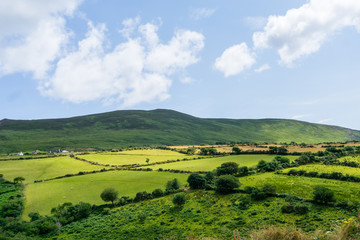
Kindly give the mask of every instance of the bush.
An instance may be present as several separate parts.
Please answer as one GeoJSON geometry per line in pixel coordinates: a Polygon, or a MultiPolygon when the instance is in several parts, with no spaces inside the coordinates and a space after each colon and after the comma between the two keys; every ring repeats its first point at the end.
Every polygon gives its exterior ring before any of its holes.
{"type": "Polygon", "coordinates": [[[219,193],[224,194],[230,193],[232,192],[234,188],[238,188],[241,185],[238,179],[238,178],[235,177],[231,175],[222,175],[215,180],[215,191],[219,193]]]}
{"type": "Polygon", "coordinates": [[[145,191],[141,191],[143,192],[138,192],[135,197],[134,200],[136,202],[145,200],[150,198],[150,194],[145,191]]]}
{"type": "Polygon", "coordinates": [[[195,173],[193,173],[188,177],[187,182],[188,182],[191,189],[201,189],[205,188],[206,182],[205,178],[199,174],[195,173]]]}
{"type": "Polygon", "coordinates": [[[313,194],[314,194],[313,200],[318,203],[326,204],[334,201],[334,193],[332,190],[322,186],[316,186],[315,185],[313,194]]]}
{"type": "Polygon", "coordinates": [[[240,167],[238,172],[238,176],[240,177],[247,176],[251,173],[249,173],[249,168],[246,166],[242,166],[244,167],[240,167]]]}
{"type": "Polygon", "coordinates": [[[251,194],[250,195],[252,199],[257,200],[264,200],[269,196],[266,193],[256,188],[251,192],[251,194]]]}
{"type": "Polygon", "coordinates": [[[168,181],[166,185],[166,189],[167,191],[172,190],[178,190],[180,187],[181,186],[179,181],[175,178],[175,179],[168,181]]]}
{"type": "Polygon", "coordinates": [[[265,184],[262,188],[262,190],[266,195],[271,196],[275,195],[276,193],[276,185],[267,183],[268,184],[265,184]]]}
{"type": "Polygon", "coordinates": [[[308,213],[310,211],[309,207],[303,204],[297,204],[299,205],[295,205],[294,210],[295,213],[301,215],[308,213]]]}
{"type": "Polygon", "coordinates": [[[173,196],[175,197],[172,198],[172,202],[177,206],[180,207],[185,204],[186,201],[186,197],[184,193],[180,193],[173,196]]]}
{"type": "Polygon", "coordinates": [[[288,204],[281,207],[281,212],[284,213],[290,213],[294,212],[294,206],[290,204],[288,204]]]}
{"type": "Polygon", "coordinates": [[[155,198],[163,196],[164,194],[163,190],[159,189],[155,189],[152,193],[153,197],[157,197],[155,198]]]}

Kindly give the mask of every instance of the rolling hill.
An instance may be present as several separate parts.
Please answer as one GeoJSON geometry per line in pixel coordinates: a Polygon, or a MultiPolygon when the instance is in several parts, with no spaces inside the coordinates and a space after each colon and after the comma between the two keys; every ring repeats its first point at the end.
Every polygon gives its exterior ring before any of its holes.
{"type": "Polygon", "coordinates": [[[58,119],[30,120],[16,120],[4,119],[0,121],[0,152],[4,153],[21,151],[46,150],[61,148],[79,149],[84,148],[109,149],[129,146],[152,145],[181,145],[204,144],[213,144],[217,142],[299,142],[311,143],[330,142],[339,142],[355,140],[360,140],[360,131],[340,127],[317,124],[294,120],[274,119],[203,119],[171,110],[158,109],[149,111],[135,110],[124,110],[77,117],[58,119]]]}

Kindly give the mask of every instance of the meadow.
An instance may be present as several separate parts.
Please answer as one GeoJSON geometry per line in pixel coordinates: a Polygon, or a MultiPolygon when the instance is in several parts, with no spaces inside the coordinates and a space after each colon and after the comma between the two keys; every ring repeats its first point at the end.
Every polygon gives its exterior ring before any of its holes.
{"type": "Polygon", "coordinates": [[[311,165],[305,165],[293,168],[291,168],[283,170],[283,173],[287,173],[292,169],[298,170],[296,171],[303,170],[309,172],[327,173],[338,172],[339,172],[345,175],[347,174],[350,175],[360,177],[360,171],[358,168],[354,168],[345,166],[333,165],[309,164],[311,165]]]}
{"type": "Polygon", "coordinates": [[[355,202],[359,201],[360,197],[360,183],[347,182],[335,180],[315,178],[292,176],[270,173],[265,173],[239,178],[242,188],[249,186],[261,187],[267,184],[271,184],[275,185],[277,189],[277,193],[283,193],[290,194],[301,197],[305,198],[312,199],[313,196],[314,186],[322,186],[331,189],[335,194],[335,198],[341,201],[351,201],[355,202]]]}
{"type": "Polygon", "coordinates": [[[355,162],[360,163],[360,156],[347,156],[339,158],[339,161],[343,162],[346,161],[351,161],[355,162]]]}
{"type": "Polygon", "coordinates": [[[29,213],[34,211],[48,215],[52,207],[67,202],[77,203],[81,201],[93,204],[105,204],[100,197],[101,192],[106,188],[112,187],[119,191],[119,196],[125,196],[134,197],[137,192],[144,191],[150,192],[157,188],[165,189],[166,182],[175,178],[177,178],[182,184],[186,184],[187,174],[181,174],[137,171],[110,171],[106,172],[98,173],[71,177],[33,184],[29,184],[26,188],[25,193],[26,199],[25,210],[23,216],[25,219],[29,213]]]}
{"type": "Polygon", "coordinates": [[[5,179],[12,181],[16,177],[20,176],[25,178],[24,183],[32,183],[36,180],[43,180],[48,178],[52,178],[69,174],[76,174],[81,171],[88,171],[99,170],[105,167],[92,165],[82,161],[76,160],[74,158],[66,157],[57,157],[53,158],[47,158],[39,159],[23,160],[1,161],[0,164],[0,173],[3,174],[5,179]]]}
{"type": "MultiPolygon", "coordinates": [[[[117,165],[119,166],[124,165],[139,164],[143,165],[147,164],[146,159],[149,159],[149,163],[160,162],[165,162],[168,160],[175,160],[179,159],[190,158],[188,155],[179,153],[175,151],[155,149],[145,149],[141,150],[128,150],[117,152],[106,152],[92,153],[84,155],[78,156],[83,159],[101,164],[117,165]]],[[[192,158],[199,157],[195,155],[190,157],[192,158]]]]}
{"type": "MultiPolygon", "coordinates": [[[[219,167],[222,163],[229,162],[235,162],[239,164],[239,166],[244,166],[253,167],[257,165],[260,160],[271,161],[276,155],[254,154],[244,154],[239,155],[234,155],[222,157],[217,157],[202,159],[187,161],[183,161],[171,163],[160,164],[148,167],[158,171],[159,168],[166,169],[172,169],[190,171],[211,171],[219,167]]],[[[292,161],[299,157],[297,156],[290,156],[285,156],[292,161]]]]}

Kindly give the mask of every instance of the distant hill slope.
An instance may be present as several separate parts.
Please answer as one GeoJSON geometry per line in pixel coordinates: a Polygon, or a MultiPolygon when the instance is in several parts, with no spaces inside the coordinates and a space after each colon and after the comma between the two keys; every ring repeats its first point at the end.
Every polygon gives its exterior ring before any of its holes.
{"type": "Polygon", "coordinates": [[[335,126],[330,126],[293,120],[269,119],[250,120],[246,119],[241,120],[231,119],[205,119],[196,117],[170,110],[157,109],[149,111],[127,110],[69,118],[41,120],[13,120],[5,119],[0,121],[0,152],[32,151],[36,149],[47,150],[61,148],[102,148],[107,149],[133,145],[181,145],[204,144],[213,144],[217,142],[295,142],[302,143],[335,142],[353,140],[360,140],[360,131],[353,130],[335,126]]]}

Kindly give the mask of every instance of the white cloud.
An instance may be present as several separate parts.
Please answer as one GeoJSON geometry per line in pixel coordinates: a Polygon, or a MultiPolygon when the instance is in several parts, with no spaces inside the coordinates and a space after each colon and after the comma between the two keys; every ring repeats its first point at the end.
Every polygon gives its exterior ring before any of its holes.
{"type": "Polygon", "coordinates": [[[216,9],[212,8],[199,8],[191,11],[191,18],[195,20],[198,20],[210,17],[211,16],[216,12],[216,9]]]}
{"type": "Polygon", "coordinates": [[[356,0],[311,0],[299,8],[288,10],[284,16],[270,16],[268,20],[263,32],[257,32],[253,34],[253,40],[255,48],[275,48],[280,56],[281,62],[286,65],[291,65],[296,60],[300,58],[311,54],[317,52],[328,37],[345,27],[349,26],[353,26],[360,30],[360,1],[356,0]]]}
{"type": "Polygon", "coordinates": [[[61,54],[62,49],[66,44],[71,33],[65,29],[65,21],[64,16],[71,16],[82,0],[52,0],[54,1],[42,0],[33,1],[25,0],[14,0],[12,1],[0,1],[0,75],[10,74],[17,72],[32,72],[35,78],[44,78],[51,67],[51,63],[61,54]]]}
{"type": "Polygon", "coordinates": [[[328,119],[324,119],[317,122],[318,123],[320,124],[331,121],[333,119],[330,118],[326,118],[328,119]]]}
{"type": "MultiPolygon", "coordinates": [[[[172,83],[170,77],[178,71],[183,72],[186,67],[199,61],[197,55],[204,46],[204,38],[202,34],[186,30],[178,30],[167,44],[161,43],[157,34],[158,26],[148,23],[137,26],[138,33],[135,37],[130,37],[130,31],[126,41],[117,45],[114,49],[106,53],[103,46],[106,41],[106,25],[94,26],[89,22],[89,31],[86,38],[79,42],[77,50],[68,54],[58,61],[54,75],[39,88],[46,95],[76,103],[97,100],[102,100],[107,103],[122,102],[123,107],[132,106],[141,102],[161,101],[169,97],[168,91],[172,83]]],[[[125,29],[130,25],[125,24],[125,29]]],[[[134,19],[133,23],[138,22],[134,19]]]]}
{"type": "Polygon", "coordinates": [[[295,115],[290,118],[291,119],[297,120],[302,119],[311,115],[307,114],[301,114],[299,115],[295,115]]]}
{"type": "Polygon", "coordinates": [[[254,54],[250,51],[246,43],[240,43],[242,44],[235,45],[225,50],[222,55],[218,58],[216,60],[214,65],[216,69],[224,73],[224,76],[227,77],[234,75],[236,75],[240,73],[246,69],[251,68],[256,61],[255,58],[254,54]]]}
{"type": "Polygon", "coordinates": [[[254,71],[259,73],[270,69],[271,67],[267,64],[265,64],[256,69],[254,71]]]}

